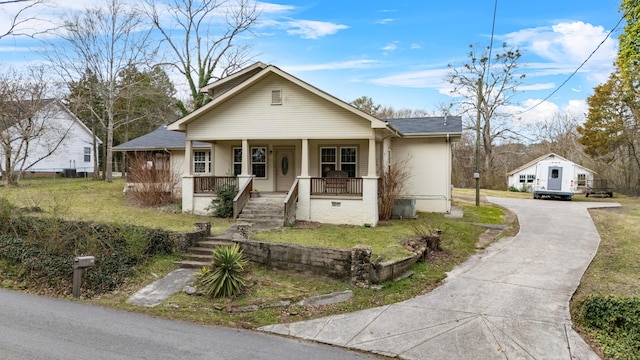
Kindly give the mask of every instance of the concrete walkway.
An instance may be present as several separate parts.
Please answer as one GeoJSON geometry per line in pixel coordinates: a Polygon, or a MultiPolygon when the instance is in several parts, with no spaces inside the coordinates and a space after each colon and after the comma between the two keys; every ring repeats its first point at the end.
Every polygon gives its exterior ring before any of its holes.
{"type": "Polygon", "coordinates": [[[260,330],[407,359],[598,359],[598,357],[573,329],[569,311],[569,302],[583,274],[596,252],[600,240],[587,208],[619,206],[615,203],[598,203],[490,198],[489,201],[508,208],[518,216],[520,231],[515,237],[505,238],[489,247],[449,273],[446,283],[430,293],[397,304],[302,322],[267,326],[260,330]]]}

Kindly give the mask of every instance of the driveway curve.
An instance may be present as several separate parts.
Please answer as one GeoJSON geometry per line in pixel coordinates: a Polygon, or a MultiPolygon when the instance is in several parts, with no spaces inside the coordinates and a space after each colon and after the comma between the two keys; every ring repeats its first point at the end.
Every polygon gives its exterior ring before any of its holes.
{"type": "Polygon", "coordinates": [[[587,209],[592,208],[621,206],[615,203],[576,202],[512,199],[489,197],[489,201],[509,209],[518,216],[520,231],[516,236],[502,239],[451,271],[444,284],[430,293],[396,304],[302,322],[267,326],[260,330],[407,359],[595,359],[599,358],[573,329],[569,311],[569,302],[584,272],[596,253],[600,239],[587,209]]]}

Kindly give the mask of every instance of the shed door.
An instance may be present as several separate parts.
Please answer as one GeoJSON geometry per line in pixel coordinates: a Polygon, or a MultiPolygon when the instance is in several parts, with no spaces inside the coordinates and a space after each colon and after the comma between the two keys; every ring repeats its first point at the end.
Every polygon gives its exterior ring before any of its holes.
{"type": "Polygon", "coordinates": [[[276,162],[275,166],[276,170],[276,191],[285,192],[289,190],[296,177],[294,157],[294,148],[276,148],[276,162]]]}
{"type": "Polygon", "coordinates": [[[549,167],[548,180],[548,190],[556,190],[560,191],[562,188],[562,167],[549,167]]]}

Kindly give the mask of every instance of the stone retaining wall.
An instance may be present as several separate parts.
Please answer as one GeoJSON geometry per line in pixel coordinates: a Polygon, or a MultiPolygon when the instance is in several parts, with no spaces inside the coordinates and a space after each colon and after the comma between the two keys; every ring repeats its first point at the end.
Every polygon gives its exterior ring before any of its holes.
{"type": "Polygon", "coordinates": [[[338,249],[290,244],[276,243],[248,240],[233,240],[243,248],[243,253],[249,261],[267,266],[267,267],[284,270],[290,270],[308,274],[324,276],[341,280],[349,281],[351,270],[351,250],[338,249]]]}

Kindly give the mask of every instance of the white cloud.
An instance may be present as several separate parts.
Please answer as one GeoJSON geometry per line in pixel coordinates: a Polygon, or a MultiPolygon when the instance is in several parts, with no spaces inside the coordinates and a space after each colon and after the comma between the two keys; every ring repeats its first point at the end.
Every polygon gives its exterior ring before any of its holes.
{"type": "Polygon", "coordinates": [[[450,69],[443,69],[427,70],[412,72],[410,72],[394,75],[374,79],[369,82],[379,85],[386,86],[394,86],[414,88],[432,88],[439,89],[445,87],[447,83],[444,79],[444,77],[450,69]]]}
{"type": "Polygon", "coordinates": [[[361,59],[363,60],[355,60],[340,62],[332,62],[320,64],[281,66],[283,70],[289,72],[301,72],[312,71],[335,70],[357,69],[368,68],[378,61],[372,60],[361,59]]]}
{"type": "Polygon", "coordinates": [[[412,43],[410,46],[411,49],[421,49],[422,46],[420,44],[416,43],[412,43]]]}
{"type": "Polygon", "coordinates": [[[386,18],[375,22],[378,24],[382,24],[383,25],[388,24],[395,21],[395,19],[391,18],[386,18]]]}
{"type": "Polygon", "coordinates": [[[341,30],[349,28],[349,26],[327,22],[308,20],[292,20],[284,23],[285,24],[292,29],[287,30],[287,33],[291,35],[299,35],[303,38],[308,39],[316,39],[325,36],[334,34],[341,30]]]}
{"type": "Polygon", "coordinates": [[[567,103],[569,104],[563,108],[564,112],[580,116],[584,116],[588,111],[588,104],[586,100],[571,100],[567,103]]]}
{"type": "Polygon", "coordinates": [[[616,41],[612,37],[607,38],[608,32],[601,26],[597,26],[579,21],[572,22],[561,22],[552,26],[541,27],[525,29],[504,35],[501,38],[511,45],[519,47],[527,53],[531,53],[549,62],[525,64],[522,66],[535,71],[530,75],[548,75],[569,74],[585,61],[601,42],[603,43],[581,70],[590,74],[593,81],[599,81],[604,75],[605,79],[612,70],[612,64],[616,54],[616,41]]]}
{"type": "Polygon", "coordinates": [[[263,13],[273,13],[290,11],[295,9],[295,7],[291,5],[285,5],[263,2],[257,2],[256,6],[257,10],[261,11],[263,13]]]}
{"type": "Polygon", "coordinates": [[[390,43],[385,46],[381,48],[381,50],[388,51],[393,51],[397,49],[397,42],[392,42],[394,43],[390,43]]]}
{"type": "Polygon", "coordinates": [[[522,85],[518,87],[518,91],[530,91],[543,90],[554,89],[556,84],[552,83],[537,83],[535,84],[530,84],[522,85]]]}

